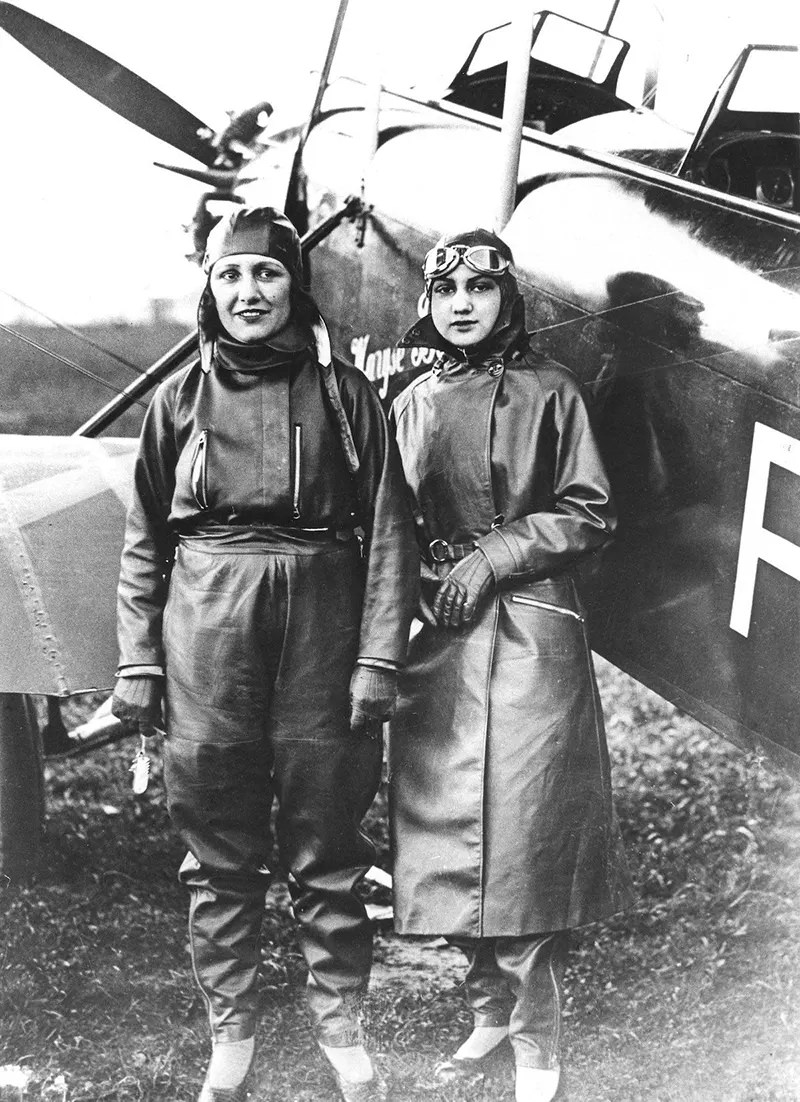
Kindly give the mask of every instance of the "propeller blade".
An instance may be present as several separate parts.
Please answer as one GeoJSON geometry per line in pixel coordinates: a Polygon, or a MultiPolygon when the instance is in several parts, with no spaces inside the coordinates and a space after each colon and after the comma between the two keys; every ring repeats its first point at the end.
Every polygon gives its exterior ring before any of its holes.
{"type": "Polygon", "coordinates": [[[10,3],[1,2],[0,7],[0,26],[27,49],[76,86],[130,122],[204,164],[211,165],[216,157],[216,152],[209,139],[201,137],[198,132],[206,127],[204,123],[152,85],[109,57],[66,32],[10,3]]]}
{"type": "Polygon", "coordinates": [[[249,178],[239,177],[238,170],[230,169],[231,170],[216,169],[202,170],[170,165],[160,162],[154,162],[155,166],[211,186],[222,191],[232,191],[235,185],[243,185],[255,182],[255,178],[249,178]]]}

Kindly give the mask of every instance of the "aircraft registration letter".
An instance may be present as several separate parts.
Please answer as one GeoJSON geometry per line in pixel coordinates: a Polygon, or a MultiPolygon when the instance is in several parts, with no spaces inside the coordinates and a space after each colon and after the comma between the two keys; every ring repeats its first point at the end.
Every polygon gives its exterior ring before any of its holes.
{"type": "Polygon", "coordinates": [[[800,582],[800,546],[764,528],[763,523],[771,467],[772,463],[800,476],[800,441],[756,421],[754,432],[730,622],[730,627],[745,637],[749,636],[757,568],[760,560],[770,564],[800,582]]]}

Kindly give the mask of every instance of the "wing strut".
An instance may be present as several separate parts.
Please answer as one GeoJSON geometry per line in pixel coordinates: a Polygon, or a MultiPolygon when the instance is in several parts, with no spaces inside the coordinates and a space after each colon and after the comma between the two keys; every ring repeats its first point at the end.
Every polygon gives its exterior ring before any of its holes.
{"type": "Polygon", "coordinates": [[[324,95],[327,88],[333,63],[345,17],[348,4],[348,0],[340,0],[336,18],[329,42],[326,56],[320,76],[314,102],[309,117],[301,135],[296,155],[297,164],[309,133],[318,120],[324,95]]]}
{"type": "Polygon", "coordinates": [[[537,14],[534,10],[535,5],[528,0],[512,21],[513,45],[508,59],[501,134],[501,147],[498,201],[494,217],[494,227],[498,232],[502,231],[515,211],[522,132],[524,120],[534,23],[537,14]]]}
{"type": "Polygon", "coordinates": [[[347,9],[348,0],[339,0],[337,14],[329,42],[326,57],[321,71],[313,105],[308,118],[301,132],[292,162],[284,208],[287,216],[301,234],[306,230],[308,224],[305,197],[305,182],[302,170],[302,156],[309,133],[318,120],[324,95],[327,88],[331,71],[347,9]]]}

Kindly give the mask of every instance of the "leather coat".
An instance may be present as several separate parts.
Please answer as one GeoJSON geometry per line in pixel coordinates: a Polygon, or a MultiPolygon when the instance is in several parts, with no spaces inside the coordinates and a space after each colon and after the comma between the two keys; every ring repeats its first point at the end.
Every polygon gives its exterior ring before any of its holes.
{"type": "MultiPolygon", "coordinates": [[[[395,860],[395,918],[400,933],[477,937],[529,935],[581,925],[614,913],[626,900],[612,803],[608,755],[583,611],[570,567],[612,537],[615,513],[608,482],[577,382],[565,369],[510,341],[500,353],[462,362],[443,356],[435,369],[412,383],[395,401],[392,412],[405,473],[412,493],[422,557],[443,578],[454,563],[435,559],[476,545],[491,562],[497,587],[469,624],[455,631],[424,626],[411,645],[398,713],[392,725],[390,754],[395,860]]],[[[430,319],[423,319],[402,343],[424,343],[431,335],[430,319]]]]}
{"type": "Polygon", "coordinates": [[[365,584],[358,656],[402,665],[415,598],[417,565],[412,526],[397,452],[376,392],[361,372],[329,360],[325,352],[305,347],[282,366],[250,374],[227,371],[208,357],[170,377],[157,389],[145,419],[134,474],[134,492],[128,516],[118,595],[120,666],[163,666],[162,620],[177,537],[221,526],[269,525],[289,529],[353,530],[358,524],[365,532],[365,584]],[[333,385],[339,408],[330,400],[333,385]]]}

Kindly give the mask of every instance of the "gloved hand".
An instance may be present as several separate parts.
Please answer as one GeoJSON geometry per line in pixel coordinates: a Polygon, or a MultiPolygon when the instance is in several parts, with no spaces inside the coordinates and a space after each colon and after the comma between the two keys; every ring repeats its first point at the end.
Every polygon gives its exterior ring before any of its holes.
{"type": "Polygon", "coordinates": [[[353,733],[363,733],[371,737],[377,737],[383,721],[389,719],[395,712],[397,696],[397,678],[396,671],[383,668],[366,666],[357,663],[352,674],[349,691],[351,707],[350,727],[353,733]]]}
{"type": "Polygon", "coordinates": [[[480,549],[476,548],[472,553],[458,563],[441,583],[435,597],[432,611],[439,624],[444,627],[457,628],[471,621],[482,598],[487,594],[494,582],[494,575],[488,559],[480,549]]]}
{"type": "Polygon", "coordinates": [[[140,733],[146,736],[152,736],[161,716],[161,703],[163,692],[163,678],[147,675],[139,675],[130,677],[118,677],[112,699],[111,710],[113,715],[119,719],[128,733],[140,733]]]}

